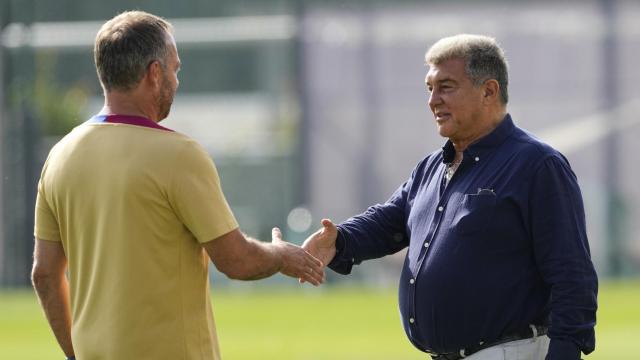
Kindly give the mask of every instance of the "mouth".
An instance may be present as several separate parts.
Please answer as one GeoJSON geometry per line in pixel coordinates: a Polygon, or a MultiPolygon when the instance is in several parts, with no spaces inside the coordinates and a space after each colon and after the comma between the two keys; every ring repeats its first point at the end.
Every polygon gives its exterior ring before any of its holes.
{"type": "Polygon", "coordinates": [[[451,115],[449,114],[451,113],[443,112],[436,112],[434,114],[436,122],[440,123],[445,121],[449,119],[451,115]]]}

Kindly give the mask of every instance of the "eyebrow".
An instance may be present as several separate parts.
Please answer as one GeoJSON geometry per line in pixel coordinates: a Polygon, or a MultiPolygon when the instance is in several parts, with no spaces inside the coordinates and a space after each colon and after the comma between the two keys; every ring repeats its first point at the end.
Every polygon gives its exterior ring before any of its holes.
{"type": "MultiPolygon", "coordinates": [[[[456,83],[458,82],[454,79],[449,77],[445,77],[447,78],[440,79],[436,81],[437,83],[441,84],[447,82],[456,83]]],[[[429,85],[430,84],[428,80],[425,79],[425,84],[429,85]]]]}

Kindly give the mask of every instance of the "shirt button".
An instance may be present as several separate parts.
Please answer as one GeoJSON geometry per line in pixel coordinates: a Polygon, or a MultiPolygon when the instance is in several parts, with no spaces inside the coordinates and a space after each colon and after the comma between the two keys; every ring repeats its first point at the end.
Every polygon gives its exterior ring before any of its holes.
{"type": "Polygon", "coordinates": [[[429,242],[425,242],[424,247],[427,248],[430,246],[429,242]]]}
{"type": "Polygon", "coordinates": [[[474,161],[475,160],[477,162],[481,159],[479,157],[475,157],[474,161]]]}
{"type": "Polygon", "coordinates": [[[409,322],[412,324],[415,322],[414,318],[409,318],[409,322]]]}
{"type": "Polygon", "coordinates": [[[438,209],[439,212],[441,212],[445,209],[444,208],[443,206],[439,206],[438,209]]]}
{"type": "Polygon", "coordinates": [[[412,278],[413,279],[410,279],[409,283],[412,284],[416,283],[414,282],[416,281],[412,278]]]}

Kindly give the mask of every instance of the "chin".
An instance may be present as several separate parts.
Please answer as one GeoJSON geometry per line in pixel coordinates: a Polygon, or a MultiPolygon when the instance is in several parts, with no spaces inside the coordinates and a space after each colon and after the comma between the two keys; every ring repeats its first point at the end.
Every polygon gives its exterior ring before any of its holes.
{"type": "Polygon", "coordinates": [[[443,127],[439,126],[438,128],[438,132],[441,137],[448,138],[450,137],[451,133],[449,130],[443,127]]]}
{"type": "Polygon", "coordinates": [[[162,111],[159,117],[159,121],[161,121],[165,119],[169,116],[171,108],[171,105],[170,105],[163,111],[162,111]]]}

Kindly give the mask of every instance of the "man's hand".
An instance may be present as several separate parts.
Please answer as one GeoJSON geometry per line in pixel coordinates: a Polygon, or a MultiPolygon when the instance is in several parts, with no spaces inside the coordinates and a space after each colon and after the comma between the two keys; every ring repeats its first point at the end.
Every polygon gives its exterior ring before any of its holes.
{"type": "MultiPolygon", "coordinates": [[[[337,238],[337,229],[330,219],[323,219],[321,222],[323,227],[307,238],[301,247],[322,262],[326,266],[334,258],[336,251],[335,243],[337,238]]],[[[305,281],[304,277],[299,279],[301,283],[305,281]]]]}
{"type": "Polygon", "coordinates": [[[319,260],[301,248],[293,244],[287,242],[282,239],[282,235],[279,228],[275,227],[272,230],[272,244],[281,260],[281,265],[279,271],[283,274],[292,277],[299,278],[301,283],[305,281],[317,286],[324,282],[324,264],[319,260]]]}

